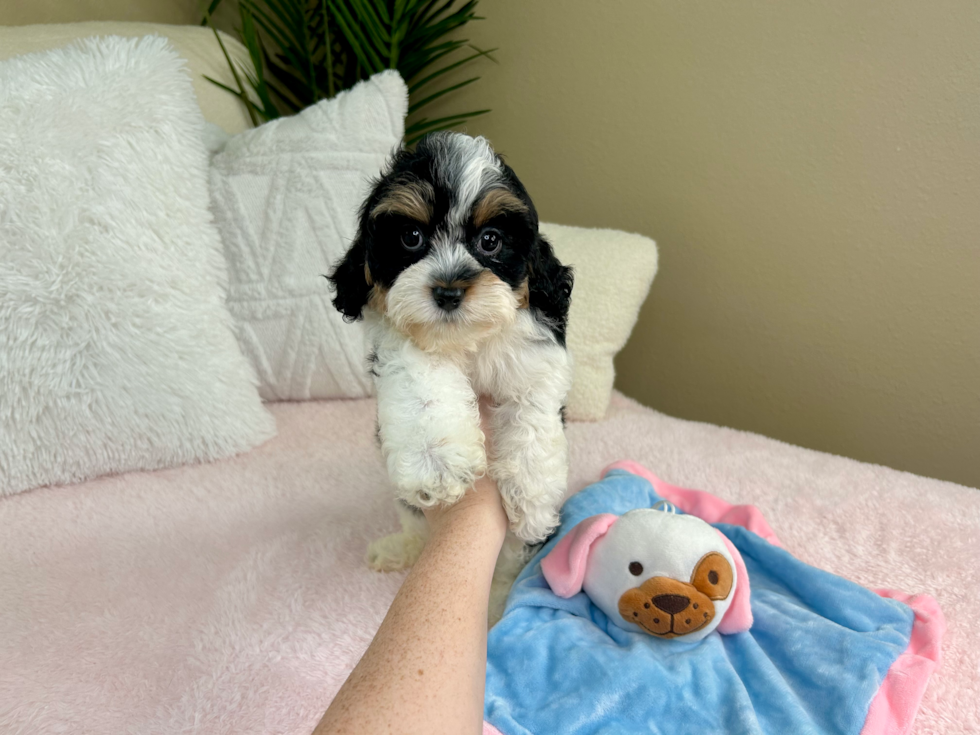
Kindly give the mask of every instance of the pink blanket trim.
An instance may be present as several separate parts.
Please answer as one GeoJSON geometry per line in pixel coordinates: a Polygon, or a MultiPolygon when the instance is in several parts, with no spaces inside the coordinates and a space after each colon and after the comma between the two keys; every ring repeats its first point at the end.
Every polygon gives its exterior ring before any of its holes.
{"type": "Polygon", "coordinates": [[[905,735],[910,732],[921,700],[930,677],[941,661],[941,640],[946,629],[945,619],[936,600],[928,595],[911,596],[902,592],[888,589],[877,589],[876,594],[899,601],[911,607],[915,614],[915,618],[909,644],[907,648],[892,665],[870,707],[861,735],[905,735]]]}
{"type": "MultiPolygon", "coordinates": [[[[908,647],[893,663],[872,702],[861,735],[908,735],[930,677],[941,661],[941,640],[946,629],[945,619],[935,599],[928,595],[910,595],[890,589],[873,590],[881,596],[894,599],[907,605],[913,610],[915,617],[908,647]]],[[[710,523],[727,523],[744,527],[782,549],[782,544],[761,513],[755,506],[747,505],[734,506],[708,492],[676,487],[659,479],[643,466],[629,460],[622,460],[609,465],[602,473],[602,478],[613,469],[621,469],[648,480],[658,494],[684,512],[697,516],[710,523]]],[[[497,728],[485,721],[481,735],[504,735],[497,728]]]]}
{"type": "Polygon", "coordinates": [[[710,523],[726,523],[745,527],[776,546],[783,548],[782,544],[761,513],[754,505],[732,505],[708,492],[677,487],[663,481],[658,478],[646,468],[631,460],[621,460],[610,465],[604,469],[601,476],[605,477],[611,470],[620,469],[648,480],[658,494],[684,512],[698,517],[710,523]]]}

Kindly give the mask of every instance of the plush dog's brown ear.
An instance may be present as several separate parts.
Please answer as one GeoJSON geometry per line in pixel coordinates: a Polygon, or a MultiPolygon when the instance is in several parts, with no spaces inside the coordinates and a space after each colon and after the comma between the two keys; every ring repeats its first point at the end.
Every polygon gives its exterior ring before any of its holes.
{"type": "Polygon", "coordinates": [[[344,315],[345,321],[352,322],[360,318],[370,295],[371,285],[369,281],[370,276],[366,262],[366,249],[363,238],[359,236],[354,242],[344,257],[327,277],[336,293],[331,303],[344,315]]]}
{"type": "Polygon", "coordinates": [[[710,552],[701,559],[692,574],[691,583],[697,590],[712,600],[723,600],[727,598],[732,589],[734,574],[731,566],[722,554],[715,552],[710,552]]]}

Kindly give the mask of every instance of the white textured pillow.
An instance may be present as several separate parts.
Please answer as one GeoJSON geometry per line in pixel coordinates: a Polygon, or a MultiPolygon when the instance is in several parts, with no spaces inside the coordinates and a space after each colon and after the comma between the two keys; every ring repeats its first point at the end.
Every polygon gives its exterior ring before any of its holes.
{"type": "Polygon", "coordinates": [[[238,340],[258,372],[262,397],[271,400],[369,396],[373,389],[365,364],[366,351],[362,327],[345,324],[330,302],[332,295],[323,276],[348,248],[356,230],[356,212],[383,163],[401,141],[407,109],[407,88],[395,71],[380,73],[330,100],[323,101],[293,117],[276,120],[233,137],[212,160],[211,180],[214,216],[220,228],[230,272],[228,306],[237,323],[238,340]]]}
{"type": "Polygon", "coordinates": [[[228,456],[254,446],[274,434],[274,421],[258,400],[253,371],[238,349],[223,300],[224,265],[219,237],[208,210],[207,157],[201,139],[203,120],[182,62],[163,38],[127,39],[108,37],[0,61],[0,496],[46,484],[77,481],[106,473],[156,468],[228,456]]]}
{"type": "Polygon", "coordinates": [[[573,381],[567,405],[567,417],[572,420],[598,420],[604,416],[609,404],[615,376],[613,358],[626,344],[657,271],[658,255],[656,244],[645,236],[607,229],[592,229],[544,223],[539,228],[553,245],[560,260],[574,268],[575,279],[568,325],[567,344],[573,358],[573,381]]]}

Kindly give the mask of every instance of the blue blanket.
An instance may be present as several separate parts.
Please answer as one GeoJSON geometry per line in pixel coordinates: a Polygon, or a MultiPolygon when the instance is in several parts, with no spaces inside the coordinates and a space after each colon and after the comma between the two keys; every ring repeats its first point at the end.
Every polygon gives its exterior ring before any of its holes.
{"type": "Polygon", "coordinates": [[[707,735],[711,733],[789,735],[861,733],[871,702],[891,665],[909,644],[914,615],[909,607],[807,564],[738,525],[716,524],[741,552],[751,581],[754,624],[749,632],[728,636],[713,633],[700,642],[658,639],[617,628],[582,592],[566,600],[553,595],[541,573],[540,562],[564,534],[587,516],[651,506],[660,499],[646,480],[622,470],[613,470],[602,480],[569,499],[562,511],[562,526],[517,578],[502,619],[489,633],[485,719],[506,735],[572,735],[580,733],[662,733],[666,735],[707,735]]]}

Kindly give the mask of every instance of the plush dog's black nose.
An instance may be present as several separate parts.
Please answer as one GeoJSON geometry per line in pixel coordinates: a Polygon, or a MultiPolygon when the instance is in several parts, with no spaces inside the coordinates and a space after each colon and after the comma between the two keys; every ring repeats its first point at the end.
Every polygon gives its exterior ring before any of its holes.
{"type": "Polygon", "coordinates": [[[651,601],[657,608],[669,614],[675,614],[682,611],[688,607],[690,600],[687,596],[672,594],[664,594],[653,597],[651,601]]]}
{"type": "Polygon", "coordinates": [[[452,312],[458,308],[462,301],[464,293],[464,289],[439,286],[435,286],[432,290],[434,300],[438,307],[448,312],[452,312]]]}

